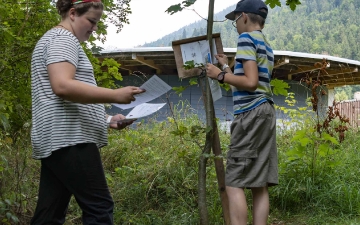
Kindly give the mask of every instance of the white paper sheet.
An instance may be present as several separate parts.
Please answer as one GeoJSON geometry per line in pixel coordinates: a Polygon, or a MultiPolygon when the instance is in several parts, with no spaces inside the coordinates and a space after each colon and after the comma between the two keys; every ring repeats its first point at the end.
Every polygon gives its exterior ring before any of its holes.
{"type": "Polygon", "coordinates": [[[135,107],[126,115],[126,119],[135,119],[143,117],[150,115],[154,113],[163,107],[166,103],[154,104],[144,103],[135,107]]]}
{"type": "Polygon", "coordinates": [[[215,57],[215,55],[219,54],[217,52],[216,46],[215,39],[212,39],[212,49],[213,53],[212,62],[213,64],[217,64],[218,62],[218,61],[215,57]]]}
{"type": "Polygon", "coordinates": [[[194,61],[195,64],[204,64],[204,65],[208,62],[213,63],[213,64],[218,62],[214,56],[214,55],[218,54],[217,53],[215,45],[215,39],[213,39],[213,55],[212,59],[209,58],[210,52],[210,46],[208,41],[206,40],[199,41],[180,45],[183,60],[184,64],[188,61],[194,61]]]}
{"type": "Polygon", "coordinates": [[[136,95],[135,96],[136,100],[129,104],[115,104],[117,103],[111,104],[119,108],[123,109],[127,109],[132,108],[141,104],[144,103],[148,102],[157,98],[171,90],[171,87],[158,77],[158,76],[154,75],[140,87],[146,90],[146,92],[136,95]]]}
{"type": "Polygon", "coordinates": [[[217,80],[213,80],[210,78],[208,78],[209,85],[211,90],[213,101],[214,102],[220,99],[221,97],[222,99],[222,93],[221,88],[217,80]]]}
{"type": "Polygon", "coordinates": [[[189,61],[194,61],[195,65],[196,63],[201,64],[205,64],[205,56],[202,55],[202,52],[200,48],[199,42],[191,42],[193,43],[189,43],[180,45],[181,50],[182,54],[183,62],[184,64],[189,61]]]}

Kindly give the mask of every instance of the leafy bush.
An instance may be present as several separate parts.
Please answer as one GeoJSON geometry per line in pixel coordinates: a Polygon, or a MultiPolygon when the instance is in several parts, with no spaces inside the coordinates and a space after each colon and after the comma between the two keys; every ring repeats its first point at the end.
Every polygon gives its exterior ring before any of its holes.
{"type": "MultiPolygon", "coordinates": [[[[205,139],[203,129],[204,125],[186,104],[176,109],[174,117],[169,117],[167,121],[157,122],[156,118],[136,123],[133,127],[122,131],[111,131],[109,135],[109,145],[101,150],[102,157],[107,179],[115,204],[115,224],[197,224],[199,220],[197,202],[198,160],[201,153],[200,149],[205,139]],[[183,133],[182,137],[175,134],[180,126],[183,133]],[[184,112],[186,117],[181,116],[184,112]]],[[[276,221],[279,216],[293,220],[298,213],[308,215],[302,224],[319,224],[316,218],[324,223],[350,224],[347,222],[360,214],[360,194],[358,188],[360,184],[358,162],[360,158],[360,143],[357,130],[349,130],[344,141],[338,144],[328,136],[317,137],[309,131],[313,128],[310,118],[301,110],[299,113],[305,117],[298,121],[308,121],[297,125],[292,124],[290,129],[282,129],[286,126],[279,126],[278,144],[280,184],[270,189],[271,205],[270,220],[276,221]],[[330,150],[323,155],[321,145],[326,143],[330,150]],[[314,159],[314,150],[320,151],[314,159]]],[[[18,218],[20,224],[28,224],[36,205],[40,169],[39,161],[31,159],[29,128],[25,127],[16,135],[11,136],[1,132],[0,145],[1,150],[0,165],[0,222],[14,224],[18,218]]],[[[209,160],[207,166],[207,202],[211,224],[223,224],[222,212],[213,160],[209,160]]],[[[70,203],[67,218],[67,225],[77,224],[81,223],[81,211],[73,198],[70,203]]],[[[223,155],[226,154],[229,137],[228,130],[219,130],[223,155]]],[[[251,194],[247,191],[248,200],[251,204],[251,194]]]]}

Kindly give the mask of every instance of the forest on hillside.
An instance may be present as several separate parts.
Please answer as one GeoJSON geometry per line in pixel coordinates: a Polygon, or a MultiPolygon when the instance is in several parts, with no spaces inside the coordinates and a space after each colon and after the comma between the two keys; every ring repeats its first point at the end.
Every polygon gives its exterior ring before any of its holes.
{"type": "MultiPolygon", "coordinates": [[[[270,9],[269,15],[264,30],[265,35],[275,50],[281,50],[321,54],[326,54],[356,60],[360,60],[360,46],[359,42],[360,34],[360,16],[356,14],[360,9],[360,0],[304,0],[301,5],[297,7],[296,11],[292,11],[287,7],[270,9]]],[[[206,34],[206,20],[201,20],[181,28],[177,31],[165,36],[154,42],[146,43],[143,47],[150,47],[171,46],[172,41],[206,34]]],[[[214,22],[214,33],[221,33],[222,42],[224,47],[235,47],[238,34],[230,21],[214,22]]],[[[223,21],[227,13],[235,8],[235,4],[216,14],[214,19],[217,21],[223,21]]]]}
{"type": "MultiPolygon", "coordinates": [[[[291,11],[288,7],[278,7],[271,9],[264,29],[264,33],[274,50],[302,52],[335,56],[356,60],[360,60],[360,16],[356,14],[360,9],[360,0],[304,0],[301,5],[297,7],[295,11],[291,11]]],[[[172,41],[206,34],[206,20],[201,20],[181,28],[177,31],[165,36],[154,42],[146,43],[143,47],[152,47],[171,46],[172,41]]],[[[235,47],[238,35],[235,28],[232,26],[231,21],[224,21],[225,15],[236,7],[233,5],[214,15],[214,33],[221,33],[222,42],[224,47],[235,47]]],[[[336,88],[336,100],[343,100],[352,99],[355,92],[360,90],[360,86],[356,85],[336,88]]],[[[282,5],[286,2],[282,0],[282,5]]]]}

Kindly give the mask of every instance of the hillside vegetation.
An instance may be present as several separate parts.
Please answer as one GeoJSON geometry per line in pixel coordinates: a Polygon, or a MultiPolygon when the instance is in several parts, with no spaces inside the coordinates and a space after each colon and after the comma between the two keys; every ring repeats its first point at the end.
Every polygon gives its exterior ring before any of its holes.
{"type": "MultiPolygon", "coordinates": [[[[299,6],[294,12],[286,7],[271,9],[265,27],[264,32],[266,36],[275,50],[281,50],[312,53],[319,54],[327,54],[355,60],[360,60],[360,46],[358,43],[360,35],[360,17],[356,14],[360,9],[360,0],[304,0],[302,5],[299,6]]],[[[206,31],[206,21],[201,20],[182,28],[177,31],[165,36],[154,42],[146,43],[143,47],[148,47],[171,46],[171,41],[196,36],[205,35],[206,31]]],[[[215,22],[214,27],[214,33],[220,32],[224,47],[236,47],[237,32],[229,20],[224,22],[215,22]]],[[[227,13],[235,8],[235,4],[215,15],[215,20],[219,21],[223,21],[227,13]]]]}

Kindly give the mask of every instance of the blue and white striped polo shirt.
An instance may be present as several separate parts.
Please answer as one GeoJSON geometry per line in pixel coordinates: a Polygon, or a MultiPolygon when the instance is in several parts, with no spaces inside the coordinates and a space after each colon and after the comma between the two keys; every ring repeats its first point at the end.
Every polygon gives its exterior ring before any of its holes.
{"type": "Polygon", "coordinates": [[[234,105],[234,115],[242,113],[253,109],[259,105],[267,101],[273,102],[271,88],[270,84],[271,76],[274,65],[274,56],[272,48],[266,40],[264,36],[261,31],[254,31],[252,32],[245,32],[240,35],[238,41],[236,56],[236,60],[234,70],[234,74],[238,76],[244,76],[244,71],[242,61],[245,60],[251,60],[256,61],[258,66],[258,70],[259,80],[257,89],[253,92],[238,89],[232,86],[233,99],[234,105]]]}

